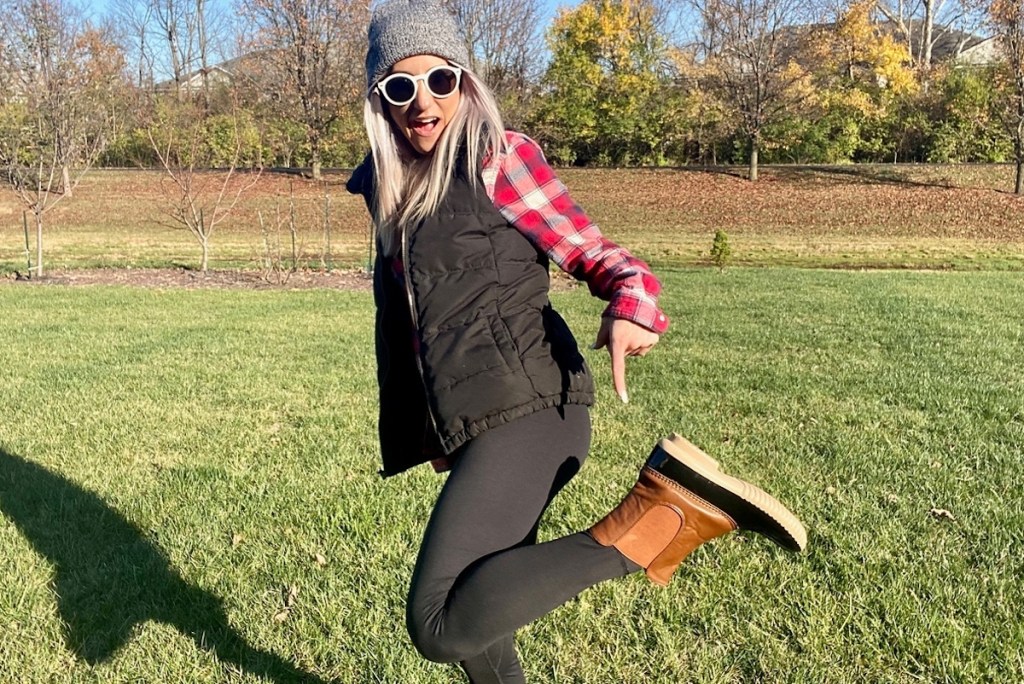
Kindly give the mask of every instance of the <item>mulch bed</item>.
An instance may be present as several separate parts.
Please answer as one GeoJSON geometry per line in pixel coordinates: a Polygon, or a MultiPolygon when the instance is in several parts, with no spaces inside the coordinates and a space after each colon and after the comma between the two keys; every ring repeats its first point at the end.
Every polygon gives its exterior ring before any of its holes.
{"type": "Polygon", "coordinates": [[[250,270],[212,270],[205,273],[193,270],[178,268],[127,268],[121,269],[101,268],[103,269],[54,270],[39,278],[26,279],[22,276],[12,274],[7,281],[22,284],[78,286],[87,285],[119,285],[161,288],[179,288],[192,289],[205,288],[228,289],[307,289],[318,288],[368,291],[372,289],[371,275],[360,269],[337,269],[330,271],[263,272],[250,270]]]}

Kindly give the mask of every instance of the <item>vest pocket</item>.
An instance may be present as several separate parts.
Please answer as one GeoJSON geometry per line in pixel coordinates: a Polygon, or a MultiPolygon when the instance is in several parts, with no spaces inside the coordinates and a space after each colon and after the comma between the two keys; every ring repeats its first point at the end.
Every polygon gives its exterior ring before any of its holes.
{"type": "Polygon", "coordinates": [[[513,372],[526,374],[523,364],[520,354],[510,331],[505,321],[499,316],[493,316],[489,318],[492,335],[493,336],[498,350],[506,364],[513,372]]]}

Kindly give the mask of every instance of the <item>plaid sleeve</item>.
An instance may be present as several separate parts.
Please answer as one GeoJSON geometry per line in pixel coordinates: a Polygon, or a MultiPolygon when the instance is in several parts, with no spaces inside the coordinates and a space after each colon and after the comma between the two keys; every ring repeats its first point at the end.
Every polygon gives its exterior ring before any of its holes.
{"type": "Polygon", "coordinates": [[[585,281],[594,295],[610,302],[602,315],[629,320],[660,334],[668,328],[668,318],[656,305],[661,286],[647,264],[603,236],[598,228],[571,198],[566,187],[556,176],[537,144],[525,135],[509,132],[507,150],[496,158],[484,176],[485,186],[499,212],[563,270],[579,280],[585,281]]]}

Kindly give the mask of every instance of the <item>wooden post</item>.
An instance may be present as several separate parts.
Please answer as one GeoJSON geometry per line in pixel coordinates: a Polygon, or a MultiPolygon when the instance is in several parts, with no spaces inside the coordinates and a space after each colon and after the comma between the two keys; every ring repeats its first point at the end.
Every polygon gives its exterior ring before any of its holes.
{"type": "Polygon", "coordinates": [[[289,180],[289,190],[290,212],[289,224],[291,236],[292,272],[297,272],[298,268],[298,257],[295,212],[295,206],[292,182],[293,181],[289,180]]]}
{"type": "Polygon", "coordinates": [[[326,256],[325,254],[326,262],[325,266],[328,273],[332,271],[333,266],[332,262],[331,245],[330,205],[330,195],[325,191],[325,203],[324,207],[325,217],[325,226],[326,256]]]}
{"type": "Polygon", "coordinates": [[[30,246],[28,221],[27,216],[27,211],[23,211],[23,224],[25,240],[25,255],[27,263],[27,275],[31,278],[32,268],[30,246]]]}
{"type": "Polygon", "coordinates": [[[366,271],[368,274],[372,274],[374,266],[374,260],[373,256],[375,236],[375,223],[371,220],[369,227],[368,259],[366,266],[366,271]]]}
{"type": "Polygon", "coordinates": [[[258,210],[257,213],[263,245],[263,265],[266,278],[271,270],[270,250],[267,232],[261,210],[258,210]]]}
{"type": "Polygon", "coordinates": [[[206,230],[204,215],[204,211],[201,207],[199,210],[199,231],[202,248],[202,254],[201,269],[202,273],[206,274],[208,270],[208,236],[206,230]]]}

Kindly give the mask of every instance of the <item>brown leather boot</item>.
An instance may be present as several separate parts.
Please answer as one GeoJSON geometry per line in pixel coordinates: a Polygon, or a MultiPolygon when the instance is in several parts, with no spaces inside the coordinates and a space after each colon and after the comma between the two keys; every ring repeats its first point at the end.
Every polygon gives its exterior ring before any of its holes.
{"type": "Polygon", "coordinates": [[[679,435],[674,434],[658,443],[642,469],[637,483],[616,508],[590,529],[590,534],[602,545],[615,547],[625,556],[645,569],[649,580],[664,587],[682,560],[700,544],[737,529],[753,530],[767,536],[785,548],[799,552],[806,546],[806,532],[798,519],[779,501],[754,485],[722,473],[716,461],[679,435]]]}

